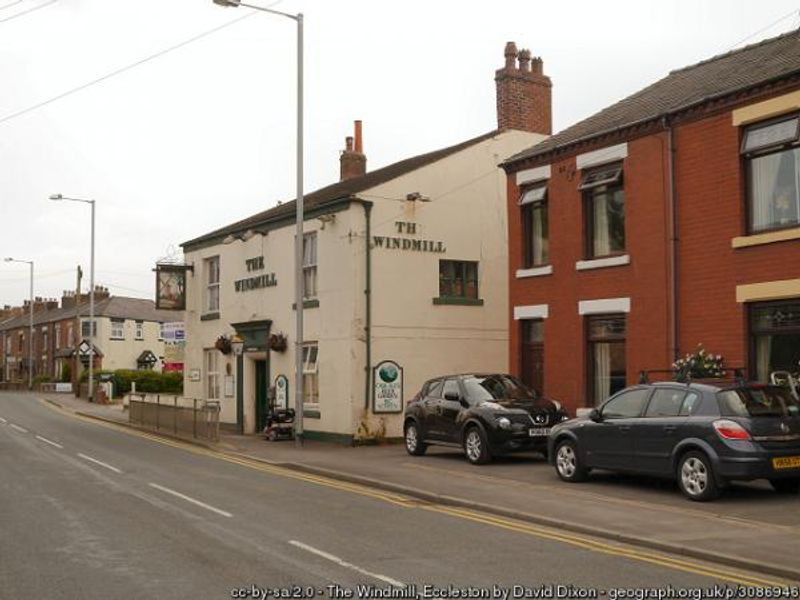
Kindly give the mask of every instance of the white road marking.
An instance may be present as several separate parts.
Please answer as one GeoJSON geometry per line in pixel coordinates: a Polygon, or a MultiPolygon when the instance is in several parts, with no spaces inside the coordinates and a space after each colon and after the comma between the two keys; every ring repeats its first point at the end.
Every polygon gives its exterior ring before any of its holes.
{"type": "Polygon", "coordinates": [[[7,420],[1,417],[0,418],[0,423],[5,424],[7,423],[7,420]]]}
{"type": "Polygon", "coordinates": [[[121,474],[122,472],[120,469],[91,457],[81,453],[79,453],[78,456],[86,460],[108,469],[116,473],[121,474]]]}
{"type": "Polygon", "coordinates": [[[289,544],[326,559],[341,566],[355,571],[359,573],[387,583],[393,586],[401,588],[408,587],[404,583],[383,575],[374,573],[350,563],[336,556],[295,540],[289,540],[289,544]]]}
{"type": "Polygon", "coordinates": [[[234,516],[231,513],[227,512],[180,493],[176,491],[159,485],[154,483],[149,483],[150,486],[163,492],[167,493],[191,503],[223,516],[230,518],[234,516]]]}
{"type": "Polygon", "coordinates": [[[21,433],[28,433],[28,430],[25,429],[17,425],[12,423],[11,425],[10,423],[10,427],[21,433]]]}
{"type": "Polygon", "coordinates": [[[55,447],[60,449],[64,449],[62,445],[57,443],[38,435],[34,436],[41,441],[42,441],[55,447]]]}

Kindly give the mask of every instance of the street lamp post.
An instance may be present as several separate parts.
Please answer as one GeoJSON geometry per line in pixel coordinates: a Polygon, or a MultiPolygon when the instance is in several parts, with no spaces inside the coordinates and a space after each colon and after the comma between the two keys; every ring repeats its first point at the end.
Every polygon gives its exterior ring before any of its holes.
{"type": "MultiPolygon", "coordinates": [[[[94,280],[95,270],[94,266],[95,262],[95,200],[91,199],[86,199],[66,197],[59,193],[50,195],[49,199],[53,201],[69,201],[80,202],[90,204],[91,208],[91,245],[90,268],[90,313],[89,318],[90,322],[89,329],[89,364],[88,387],[88,400],[93,403],[94,395],[94,353],[95,321],[94,313],[95,303],[95,285],[94,280]]],[[[81,383],[78,379],[78,387],[81,383]]]]}
{"type": "Polygon", "coordinates": [[[228,7],[236,7],[241,6],[289,18],[297,22],[297,84],[296,183],[297,190],[296,199],[295,271],[295,296],[296,318],[295,351],[295,438],[297,446],[303,446],[303,282],[303,232],[304,210],[303,181],[303,129],[304,125],[303,110],[304,91],[303,86],[303,14],[299,13],[295,15],[263,7],[252,5],[235,0],[212,0],[216,4],[228,7]]]}
{"type": "Polygon", "coordinates": [[[30,268],[30,289],[29,312],[29,329],[28,352],[28,388],[32,391],[33,365],[33,347],[34,325],[34,290],[33,286],[34,278],[34,261],[18,260],[10,257],[6,257],[4,262],[15,262],[28,264],[30,268]]]}

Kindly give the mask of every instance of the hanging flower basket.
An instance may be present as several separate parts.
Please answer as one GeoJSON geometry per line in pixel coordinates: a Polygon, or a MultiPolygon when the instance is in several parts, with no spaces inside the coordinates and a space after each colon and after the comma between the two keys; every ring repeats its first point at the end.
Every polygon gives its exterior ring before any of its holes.
{"type": "Polygon", "coordinates": [[[684,357],[674,362],[672,366],[676,380],[683,381],[690,379],[715,378],[721,378],[726,376],[726,372],[724,364],[724,358],[718,354],[713,354],[707,351],[703,348],[702,344],[698,344],[697,348],[693,353],[689,353],[684,357]]]}
{"type": "Polygon", "coordinates": [[[279,352],[284,352],[287,348],[287,336],[281,332],[276,334],[271,334],[269,338],[269,348],[274,351],[279,352]]]}
{"type": "Polygon", "coordinates": [[[232,347],[230,338],[224,335],[220,335],[217,339],[215,343],[215,348],[225,355],[230,354],[232,347]]]}

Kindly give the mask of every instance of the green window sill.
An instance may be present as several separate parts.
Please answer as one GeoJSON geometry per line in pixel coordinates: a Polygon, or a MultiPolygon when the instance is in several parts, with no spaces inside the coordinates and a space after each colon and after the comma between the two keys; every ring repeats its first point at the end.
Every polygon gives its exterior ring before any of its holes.
{"type": "Polygon", "coordinates": [[[321,417],[321,412],[318,410],[304,409],[303,413],[303,417],[305,418],[320,419],[321,417]]]}
{"type": "Polygon", "coordinates": [[[460,297],[433,297],[433,305],[452,305],[475,306],[484,306],[484,300],[480,299],[460,297]]]}
{"type": "Polygon", "coordinates": [[[209,312],[211,313],[206,313],[202,315],[201,314],[200,320],[203,321],[217,320],[221,317],[219,312],[209,312]]]}
{"type": "MultiPolygon", "coordinates": [[[[319,301],[320,300],[316,299],[303,300],[303,309],[315,308],[319,308],[319,301]]],[[[296,311],[296,303],[292,303],[292,309],[296,311]]]]}

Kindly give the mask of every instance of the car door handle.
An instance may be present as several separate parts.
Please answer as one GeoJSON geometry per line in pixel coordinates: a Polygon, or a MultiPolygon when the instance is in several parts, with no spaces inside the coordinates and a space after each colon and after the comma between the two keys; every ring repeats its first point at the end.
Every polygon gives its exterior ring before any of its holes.
{"type": "Polygon", "coordinates": [[[678,426],[674,425],[667,425],[663,427],[664,432],[671,433],[675,432],[678,426]]]}
{"type": "Polygon", "coordinates": [[[631,427],[628,425],[621,425],[617,428],[622,432],[627,432],[629,431],[631,427]]]}

